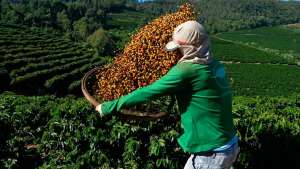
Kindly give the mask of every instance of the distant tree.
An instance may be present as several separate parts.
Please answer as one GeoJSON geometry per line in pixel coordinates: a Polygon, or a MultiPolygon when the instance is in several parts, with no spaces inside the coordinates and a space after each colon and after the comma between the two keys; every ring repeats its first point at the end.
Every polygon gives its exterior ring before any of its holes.
{"type": "Polygon", "coordinates": [[[100,0],[101,9],[102,8],[103,8],[107,10],[111,10],[115,8],[119,8],[124,6],[126,2],[126,0],[100,0]]]}
{"type": "Polygon", "coordinates": [[[71,29],[71,22],[68,17],[67,13],[64,9],[62,12],[58,12],[57,15],[57,20],[58,24],[62,29],[64,31],[70,31],[71,29]]]}
{"type": "Polygon", "coordinates": [[[0,21],[2,19],[3,7],[2,0],[0,0],[0,21]]]}
{"type": "MultiPolygon", "coordinates": [[[[63,10],[64,12],[67,16],[67,11],[66,13],[67,8],[65,4],[59,0],[51,0],[50,14],[51,16],[51,22],[53,25],[53,27],[59,26],[57,24],[58,17],[57,19],[59,12],[60,14],[63,10]]],[[[69,29],[64,29],[67,30],[69,29]]]]}
{"type": "Polygon", "coordinates": [[[86,9],[84,4],[77,2],[73,2],[71,3],[67,3],[68,15],[69,17],[70,15],[70,20],[73,22],[80,19],[80,18],[84,17],[86,9]]]}
{"type": "Polygon", "coordinates": [[[88,23],[88,19],[85,17],[83,17],[77,21],[76,20],[73,24],[74,35],[76,40],[86,40],[86,38],[87,38],[89,34],[88,23]]]}
{"type": "MultiPolygon", "coordinates": [[[[199,21],[211,32],[216,32],[259,27],[300,22],[300,2],[286,2],[275,0],[185,0],[157,0],[140,3],[136,0],[0,0],[0,21],[10,22],[32,26],[49,27],[62,30],[63,33],[71,35],[76,41],[81,40],[86,40],[89,35],[99,28],[109,28],[109,21],[111,13],[123,11],[125,9],[132,9],[140,12],[144,12],[146,15],[140,18],[142,24],[159,16],[166,13],[175,11],[180,4],[188,2],[193,3],[196,9],[199,21]]],[[[119,29],[130,29],[129,27],[119,29]]]]}
{"type": "Polygon", "coordinates": [[[93,34],[88,37],[88,41],[91,46],[96,50],[96,55],[100,56],[103,55],[107,55],[112,53],[113,44],[112,38],[109,33],[102,28],[98,28],[93,34]]]}
{"type": "MultiPolygon", "coordinates": [[[[102,9],[91,8],[87,9],[87,10],[85,14],[85,17],[89,19],[89,23],[95,24],[95,22],[98,26],[98,28],[100,24],[101,26],[104,22],[105,23],[106,16],[106,12],[102,9]]],[[[94,28],[93,31],[95,30],[94,28]]]]}
{"type": "Polygon", "coordinates": [[[289,6],[288,4],[282,3],[277,0],[255,0],[257,1],[249,0],[193,0],[198,12],[198,18],[201,23],[205,25],[210,32],[229,31],[229,30],[242,29],[253,28],[263,26],[270,26],[279,24],[292,23],[296,21],[300,17],[294,9],[296,5],[289,6]]]}
{"type": "Polygon", "coordinates": [[[6,21],[11,22],[15,22],[17,21],[17,17],[15,11],[13,11],[11,6],[9,0],[1,0],[0,11],[1,12],[0,15],[0,19],[6,21]]]}

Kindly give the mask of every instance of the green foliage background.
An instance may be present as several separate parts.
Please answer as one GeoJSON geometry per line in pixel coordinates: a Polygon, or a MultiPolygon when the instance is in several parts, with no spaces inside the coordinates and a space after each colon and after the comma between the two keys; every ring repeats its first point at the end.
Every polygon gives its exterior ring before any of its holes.
{"type": "MultiPolygon", "coordinates": [[[[217,58],[225,62],[235,95],[241,95],[234,98],[233,106],[234,120],[240,138],[241,152],[239,159],[233,167],[237,169],[252,169],[269,168],[274,169],[287,168],[291,169],[298,168],[298,158],[294,154],[300,153],[300,99],[299,92],[299,67],[295,66],[299,57],[299,29],[292,30],[282,26],[278,27],[253,29],[252,28],[300,22],[300,5],[296,2],[281,2],[274,0],[197,0],[191,1],[197,9],[198,19],[210,33],[219,33],[212,36],[213,52],[217,58]]],[[[16,84],[29,92],[41,94],[75,93],[80,96],[80,77],[93,66],[102,64],[107,61],[103,56],[109,55],[113,56],[122,50],[124,45],[138,28],[159,15],[176,10],[179,5],[187,0],[158,0],[154,2],[138,3],[134,0],[24,0],[20,1],[0,0],[0,84],[1,90],[11,89],[9,85],[16,84]],[[40,86],[48,91],[42,93],[40,86]]],[[[20,96],[12,93],[0,94],[0,168],[18,169],[27,168],[47,168],[86,169],[99,168],[103,169],[120,168],[175,169],[183,167],[189,155],[179,149],[176,139],[181,134],[178,112],[173,108],[170,117],[156,121],[133,121],[114,115],[101,118],[83,98],[68,97],[60,98],[53,96],[20,96]]]]}
{"type": "MultiPolygon", "coordinates": [[[[84,99],[76,99],[71,97],[63,98],[56,98],[52,96],[34,97],[28,97],[9,94],[2,94],[0,98],[0,126],[3,130],[0,135],[0,168],[7,168],[98,168],[164,168],[173,169],[182,168],[189,155],[180,150],[175,149],[178,147],[176,140],[181,131],[178,115],[174,112],[167,118],[156,121],[132,121],[113,115],[101,119],[98,115],[84,99]]],[[[260,168],[297,168],[297,156],[293,155],[300,151],[300,95],[294,95],[287,97],[234,97],[233,107],[234,122],[238,130],[241,148],[240,158],[233,168],[255,169],[260,168]]]]}
{"type": "MultiPolygon", "coordinates": [[[[295,2],[285,2],[274,0],[180,0],[158,0],[138,4],[136,0],[77,0],[70,1],[66,0],[24,0],[20,1],[0,0],[0,21],[32,26],[41,27],[45,29],[54,29],[62,32],[68,37],[76,41],[86,41],[88,36],[92,34],[97,30],[101,28],[108,30],[117,28],[119,30],[134,30],[154,18],[165,13],[175,11],[180,4],[187,2],[192,3],[196,8],[198,19],[211,33],[228,31],[232,30],[247,29],[265,26],[293,23],[300,21],[300,5],[295,2]]],[[[109,49],[105,52],[112,54],[109,49]]]]}

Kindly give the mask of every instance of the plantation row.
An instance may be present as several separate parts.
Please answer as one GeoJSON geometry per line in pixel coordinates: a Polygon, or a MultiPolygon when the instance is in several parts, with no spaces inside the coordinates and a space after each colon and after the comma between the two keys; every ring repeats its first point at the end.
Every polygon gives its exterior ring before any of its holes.
{"type": "Polygon", "coordinates": [[[50,46],[47,44],[41,43],[33,45],[30,43],[25,46],[18,44],[17,45],[3,46],[0,47],[0,52],[1,56],[3,56],[7,54],[16,54],[21,53],[34,51],[39,50],[52,50],[65,49],[73,46],[74,44],[73,42],[65,41],[61,41],[59,42],[54,44],[50,46]]]}
{"type": "Polygon", "coordinates": [[[80,51],[73,51],[72,53],[72,49],[68,50],[63,51],[65,52],[58,53],[54,52],[50,55],[46,55],[39,57],[35,58],[37,57],[29,58],[31,57],[24,58],[20,58],[12,60],[8,60],[1,63],[0,65],[4,67],[9,71],[17,68],[22,66],[26,66],[27,64],[34,63],[38,63],[36,62],[43,64],[40,62],[47,62],[52,60],[63,59],[68,59],[73,56],[83,55],[84,50],[80,51]]]}
{"type": "Polygon", "coordinates": [[[55,66],[57,66],[64,65],[64,64],[78,60],[84,59],[88,59],[90,57],[89,53],[88,55],[83,55],[75,56],[68,58],[64,57],[63,59],[59,59],[53,60],[50,62],[45,62],[31,63],[27,65],[24,67],[18,68],[20,69],[15,69],[11,71],[10,76],[16,78],[17,76],[21,76],[27,73],[28,73],[39,70],[44,69],[49,69],[55,66]]]}
{"type": "Polygon", "coordinates": [[[295,66],[287,65],[275,65],[253,64],[248,64],[242,63],[240,64],[226,64],[227,72],[235,95],[243,95],[254,96],[258,95],[263,96],[287,96],[293,93],[300,93],[300,71],[299,67],[295,66]]]}
{"type": "Polygon", "coordinates": [[[229,32],[218,34],[219,37],[235,41],[240,41],[242,42],[255,44],[264,47],[278,49],[283,51],[287,51],[292,50],[298,53],[300,53],[299,42],[300,44],[300,32],[295,29],[292,29],[285,26],[278,26],[276,27],[266,27],[247,30],[243,30],[239,31],[229,32]]]}
{"type": "Polygon", "coordinates": [[[107,62],[103,61],[97,61],[99,62],[94,62],[89,65],[90,64],[86,64],[79,68],[63,74],[54,76],[54,77],[48,79],[44,84],[45,87],[51,91],[55,91],[59,89],[64,89],[64,86],[66,82],[72,81],[68,89],[68,91],[72,93],[73,89],[74,91],[76,86],[78,90],[80,87],[80,79],[78,79],[78,77],[82,77],[84,73],[88,72],[91,68],[96,66],[103,65],[107,62]]]}
{"type": "MultiPolygon", "coordinates": [[[[26,53],[39,50],[56,50],[65,49],[71,47],[71,44],[64,44],[66,43],[62,44],[56,47],[46,47],[48,46],[42,47],[25,47],[19,48],[12,46],[11,48],[1,49],[0,48],[0,53],[3,57],[4,56],[7,54],[13,55],[21,53],[26,53]]],[[[4,48],[3,46],[2,48],[4,48]]]]}
{"type": "Polygon", "coordinates": [[[43,50],[39,50],[31,52],[25,53],[15,54],[11,55],[13,54],[4,55],[2,58],[2,60],[7,61],[22,58],[38,58],[42,56],[54,54],[59,54],[66,51],[71,52],[81,52],[85,50],[78,46],[79,47],[71,47],[67,49],[61,49],[43,50]]]}
{"type": "MultiPolygon", "coordinates": [[[[78,91],[75,93],[80,93],[80,80],[86,72],[95,66],[104,64],[104,58],[97,58],[93,56],[93,51],[86,46],[80,44],[76,44],[64,38],[60,38],[57,34],[44,33],[38,29],[31,29],[14,25],[5,25],[0,23],[0,45],[0,61],[0,79],[2,83],[0,84],[1,90],[12,90],[27,94],[47,94],[51,93],[62,94],[66,94],[71,91],[78,91]]],[[[232,86],[236,95],[268,95],[272,96],[281,95],[288,95],[299,90],[299,70],[296,66],[278,65],[268,65],[271,64],[291,64],[291,62],[279,55],[249,46],[222,39],[226,32],[212,37],[212,48],[214,57],[222,61],[235,63],[233,64],[228,64],[227,67],[232,86]],[[253,63],[262,63],[257,66],[253,63]]]]}
{"type": "MultiPolygon", "coordinates": [[[[114,168],[147,169],[177,169],[183,167],[189,155],[180,150],[175,149],[179,147],[176,140],[181,132],[180,124],[176,109],[172,111],[169,117],[156,121],[137,121],[127,120],[114,115],[101,118],[85,100],[68,97],[59,99],[52,96],[36,97],[30,97],[2,94],[0,98],[0,128],[5,129],[0,134],[0,168],[28,169],[35,168],[46,169],[63,168],[67,169],[94,168],[110,169],[114,168]]],[[[253,98],[247,97],[235,97],[233,104],[234,121],[240,139],[241,153],[237,162],[234,166],[235,169],[255,169],[259,168],[280,169],[285,168],[296,169],[298,165],[298,156],[293,155],[300,151],[300,95],[295,95],[287,97],[257,97],[253,98]]]]}
{"type": "Polygon", "coordinates": [[[248,63],[262,63],[283,64],[294,64],[294,62],[290,62],[279,55],[269,53],[255,48],[240,44],[236,44],[236,43],[220,39],[216,36],[211,37],[212,49],[214,56],[220,60],[225,61],[235,62],[248,63]]]}
{"type": "Polygon", "coordinates": [[[220,60],[225,62],[227,68],[227,72],[235,95],[243,95],[254,96],[258,95],[263,96],[279,96],[283,95],[287,96],[291,94],[291,93],[300,92],[300,70],[297,66],[297,59],[300,58],[299,47],[299,31],[290,29],[285,26],[278,26],[280,27],[257,28],[257,29],[220,33],[212,36],[212,48],[214,56],[220,60]]]}
{"type": "Polygon", "coordinates": [[[300,61],[300,47],[299,49],[300,43],[300,28],[298,27],[293,28],[283,25],[284,26],[270,27],[266,27],[248,30],[244,30],[231,32],[227,32],[216,35],[218,37],[226,39],[237,42],[240,42],[272,53],[280,55],[287,60],[295,62],[300,61]]]}
{"type": "Polygon", "coordinates": [[[30,37],[42,37],[40,38],[47,37],[57,37],[58,33],[54,32],[51,31],[51,34],[45,34],[45,29],[35,28],[34,27],[30,28],[27,27],[22,25],[12,24],[5,22],[0,22],[0,26],[1,30],[0,35],[5,35],[13,33],[17,34],[19,34],[15,36],[22,36],[20,35],[26,36],[27,33],[33,33],[35,34],[30,37]]]}
{"type": "Polygon", "coordinates": [[[105,63],[104,58],[98,58],[93,56],[94,52],[86,46],[78,44],[59,36],[58,34],[44,33],[36,28],[31,29],[16,25],[5,25],[0,23],[0,70],[1,90],[12,90],[27,94],[40,94],[55,93],[59,95],[68,94],[68,92],[74,92],[79,93],[80,89],[80,80],[87,71],[96,66],[102,65],[105,63]]]}
{"type": "Polygon", "coordinates": [[[79,60],[75,62],[64,62],[65,64],[58,66],[54,66],[48,69],[38,70],[21,75],[14,74],[16,77],[11,81],[10,85],[19,91],[23,88],[30,91],[33,90],[32,92],[36,92],[35,88],[44,89],[46,93],[55,93],[60,95],[68,93],[75,90],[77,95],[79,92],[80,86],[76,85],[77,89],[72,89],[76,86],[73,84],[70,90],[65,90],[68,86],[75,82],[77,84],[86,72],[96,66],[101,66],[107,62],[103,60],[96,62],[92,62],[90,58],[79,59],[79,60]]]}
{"type": "Polygon", "coordinates": [[[120,13],[109,13],[107,17],[108,17],[106,23],[105,27],[110,28],[108,29],[113,29],[115,28],[119,30],[134,30],[132,29],[146,23],[145,22],[150,19],[148,18],[154,16],[150,16],[143,12],[133,11],[129,11],[125,10],[120,13]]]}
{"type": "Polygon", "coordinates": [[[14,54],[22,53],[27,52],[31,52],[39,50],[61,50],[65,49],[70,48],[75,44],[71,42],[63,42],[59,41],[61,42],[55,44],[55,47],[54,44],[51,46],[47,45],[49,44],[44,44],[42,43],[33,45],[33,44],[22,45],[18,44],[19,45],[1,46],[0,49],[0,55],[2,60],[3,60],[2,57],[6,56],[4,55],[8,55],[12,56],[14,54]]]}

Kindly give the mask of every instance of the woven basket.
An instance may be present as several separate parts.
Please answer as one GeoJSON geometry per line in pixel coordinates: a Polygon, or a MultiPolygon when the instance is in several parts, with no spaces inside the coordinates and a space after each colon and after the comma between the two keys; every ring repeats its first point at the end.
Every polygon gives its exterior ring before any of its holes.
{"type": "MultiPolygon", "coordinates": [[[[95,90],[96,81],[97,81],[96,75],[99,73],[100,73],[100,67],[96,67],[85,74],[81,81],[81,88],[84,96],[87,100],[90,103],[95,107],[100,104],[100,101],[101,99],[97,97],[95,90]]],[[[144,112],[133,110],[127,109],[125,109],[120,112],[115,113],[120,116],[124,117],[128,119],[148,120],[153,120],[162,118],[167,116],[169,114],[165,112],[144,112]]]]}

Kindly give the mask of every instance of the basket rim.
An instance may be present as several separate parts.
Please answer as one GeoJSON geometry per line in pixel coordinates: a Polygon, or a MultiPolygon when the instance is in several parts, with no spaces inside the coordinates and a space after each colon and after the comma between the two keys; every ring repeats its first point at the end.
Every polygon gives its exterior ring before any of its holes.
{"type": "MultiPolygon", "coordinates": [[[[149,112],[133,112],[128,109],[125,109],[117,113],[118,114],[128,119],[148,120],[154,120],[162,118],[170,114],[166,112],[159,112],[155,113],[149,112]]],[[[82,92],[87,101],[93,105],[95,107],[99,105],[100,104],[97,100],[89,91],[87,87],[88,79],[92,76],[98,71],[99,71],[101,67],[95,67],[86,73],[81,80],[81,86],[82,92]]]]}
{"type": "Polygon", "coordinates": [[[92,75],[97,71],[101,68],[100,67],[96,67],[92,69],[86,73],[83,77],[81,81],[81,86],[82,92],[85,98],[95,107],[99,105],[100,104],[88,91],[87,86],[87,82],[88,78],[92,75]]]}

